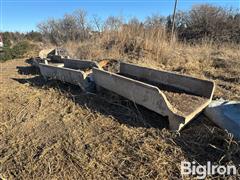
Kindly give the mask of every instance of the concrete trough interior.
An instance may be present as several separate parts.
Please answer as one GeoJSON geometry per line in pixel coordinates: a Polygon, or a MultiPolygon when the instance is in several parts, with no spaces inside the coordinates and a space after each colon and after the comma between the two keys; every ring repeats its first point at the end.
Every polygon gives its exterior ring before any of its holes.
{"type": "Polygon", "coordinates": [[[98,63],[94,61],[87,60],[71,59],[63,59],[64,65],[64,67],[74,69],[78,69],[84,71],[92,69],[94,67],[98,68],[98,63]]]}
{"type": "Polygon", "coordinates": [[[184,126],[207,106],[211,101],[215,87],[214,82],[174,73],[165,71],[161,71],[135,65],[124,63],[120,63],[120,72],[117,74],[105,71],[95,68],[93,70],[93,77],[96,84],[104,88],[114,92],[136,103],[162,115],[168,117],[170,129],[175,130],[179,130],[184,126]]]}

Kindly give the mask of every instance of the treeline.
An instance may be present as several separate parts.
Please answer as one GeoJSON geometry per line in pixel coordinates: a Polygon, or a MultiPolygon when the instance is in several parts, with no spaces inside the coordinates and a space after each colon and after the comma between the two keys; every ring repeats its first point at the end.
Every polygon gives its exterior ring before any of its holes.
{"type": "Polygon", "coordinates": [[[4,46],[6,47],[10,47],[19,42],[23,41],[27,41],[27,40],[31,41],[35,41],[40,42],[43,40],[42,34],[38,32],[34,31],[31,31],[26,33],[14,32],[6,32],[0,33],[0,35],[1,35],[4,42],[4,46]]]}
{"type": "Polygon", "coordinates": [[[186,12],[179,12],[177,15],[176,26],[179,39],[184,40],[190,41],[202,39],[207,38],[214,41],[221,42],[233,42],[240,43],[240,14],[238,10],[234,10],[230,8],[227,9],[220,7],[209,5],[199,5],[193,7],[190,11],[186,12]]]}
{"type": "MultiPolygon", "coordinates": [[[[71,14],[66,14],[62,19],[50,19],[38,25],[39,32],[43,35],[44,39],[58,45],[62,44],[68,41],[83,41],[93,37],[100,36],[106,32],[108,33],[117,31],[119,32],[124,31],[127,27],[132,30],[144,32],[143,37],[148,33],[153,33],[152,29],[161,29],[161,31],[169,40],[172,24],[172,16],[168,16],[166,17],[158,15],[154,15],[147,17],[144,21],[140,21],[136,18],[132,18],[125,23],[122,17],[117,17],[111,16],[104,20],[102,20],[99,16],[95,15],[89,19],[85,10],[78,10],[71,14]]],[[[197,42],[203,39],[208,39],[217,42],[233,42],[240,43],[240,14],[237,10],[227,9],[212,5],[207,4],[194,6],[191,10],[184,12],[177,12],[175,24],[176,30],[176,36],[180,41],[193,42],[197,42]]]]}

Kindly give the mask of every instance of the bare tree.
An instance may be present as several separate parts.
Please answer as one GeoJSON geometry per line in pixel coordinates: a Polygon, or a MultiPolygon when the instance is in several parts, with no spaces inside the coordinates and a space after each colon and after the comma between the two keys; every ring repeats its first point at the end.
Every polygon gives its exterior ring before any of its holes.
{"type": "Polygon", "coordinates": [[[60,27],[59,32],[64,40],[64,41],[71,40],[76,40],[78,32],[78,30],[77,19],[72,15],[66,14],[62,20],[60,22],[60,27]]]}
{"type": "Polygon", "coordinates": [[[87,12],[81,9],[77,10],[74,13],[74,15],[76,19],[78,27],[78,29],[81,41],[82,40],[84,40],[84,39],[89,37],[90,28],[91,30],[89,23],[88,25],[87,16],[87,12]]]}
{"type": "Polygon", "coordinates": [[[180,29],[182,30],[178,30],[182,38],[191,39],[201,39],[205,37],[206,37],[210,38],[214,40],[225,41],[239,41],[240,31],[240,22],[235,19],[234,17],[236,17],[238,13],[231,9],[225,9],[221,7],[214,6],[212,5],[206,4],[204,5],[199,5],[195,6],[188,12],[184,15],[182,23],[185,27],[180,29]]]}
{"type": "Polygon", "coordinates": [[[115,31],[119,30],[119,29],[123,23],[122,19],[120,17],[110,16],[106,19],[104,26],[105,31],[106,30],[115,31]]]}
{"type": "Polygon", "coordinates": [[[89,38],[89,33],[91,30],[87,20],[87,13],[83,10],[78,10],[71,14],[65,14],[65,16],[61,19],[56,20],[54,19],[49,19],[48,21],[38,24],[38,28],[40,32],[44,35],[45,39],[49,39],[52,43],[57,44],[61,44],[69,40],[71,41],[80,40],[84,40],[88,38],[89,38]]]}
{"type": "Polygon", "coordinates": [[[52,19],[50,19],[45,22],[41,22],[43,23],[38,24],[38,28],[41,33],[42,33],[44,38],[55,44],[58,44],[62,42],[62,37],[60,31],[61,28],[60,27],[59,21],[52,19]]]}
{"type": "Polygon", "coordinates": [[[94,26],[97,30],[97,31],[101,32],[103,29],[103,23],[101,19],[98,15],[94,14],[96,15],[93,15],[92,22],[94,26]]]}
{"type": "Polygon", "coordinates": [[[149,16],[147,17],[144,23],[146,28],[155,28],[164,27],[166,20],[166,18],[157,14],[153,14],[155,15],[149,16]]]}

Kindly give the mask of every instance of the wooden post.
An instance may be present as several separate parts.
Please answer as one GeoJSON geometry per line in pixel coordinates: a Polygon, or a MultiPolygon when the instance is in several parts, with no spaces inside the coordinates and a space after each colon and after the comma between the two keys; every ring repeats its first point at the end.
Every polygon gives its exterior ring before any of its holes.
{"type": "Polygon", "coordinates": [[[174,10],[173,13],[172,24],[171,37],[171,43],[173,41],[175,26],[175,21],[176,9],[178,0],[175,0],[174,10]]]}

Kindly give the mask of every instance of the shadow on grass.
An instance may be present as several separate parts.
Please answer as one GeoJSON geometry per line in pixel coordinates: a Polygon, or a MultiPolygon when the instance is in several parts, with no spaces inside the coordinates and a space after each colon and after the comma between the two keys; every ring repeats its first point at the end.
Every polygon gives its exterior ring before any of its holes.
{"type": "MultiPolygon", "coordinates": [[[[83,108],[86,107],[107,116],[112,116],[119,123],[134,127],[155,128],[162,129],[168,127],[168,120],[164,117],[132,102],[110,91],[103,89],[95,93],[86,93],[81,91],[80,87],[53,80],[47,81],[46,82],[42,76],[37,75],[36,77],[22,79],[12,78],[22,84],[28,83],[34,87],[47,89],[52,88],[56,88],[65,94],[69,98],[83,108]]],[[[201,114],[190,123],[179,133],[172,133],[170,137],[174,140],[168,142],[171,144],[180,147],[189,162],[195,161],[202,165],[206,165],[209,160],[213,164],[220,164],[222,165],[233,164],[237,166],[240,164],[240,148],[238,143],[227,133],[223,130],[217,127],[202,114],[201,114]]],[[[21,72],[32,74],[36,71],[30,69],[33,67],[21,67],[21,72]]]]}
{"type": "Polygon", "coordinates": [[[162,116],[132,102],[116,94],[105,89],[101,89],[100,91],[92,93],[88,93],[81,91],[80,87],[54,80],[50,80],[46,81],[42,76],[36,76],[32,78],[26,78],[22,79],[14,78],[13,79],[23,84],[27,83],[35,87],[48,89],[51,88],[56,88],[67,95],[67,97],[82,107],[86,107],[98,112],[102,114],[107,116],[111,116],[115,119],[120,123],[135,127],[142,127],[151,128],[151,127],[163,129],[168,127],[168,122],[167,118],[162,116]]]}
{"type": "Polygon", "coordinates": [[[39,74],[39,69],[29,66],[17,66],[16,68],[18,69],[18,73],[24,75],[35,75],[39,74]]]}

